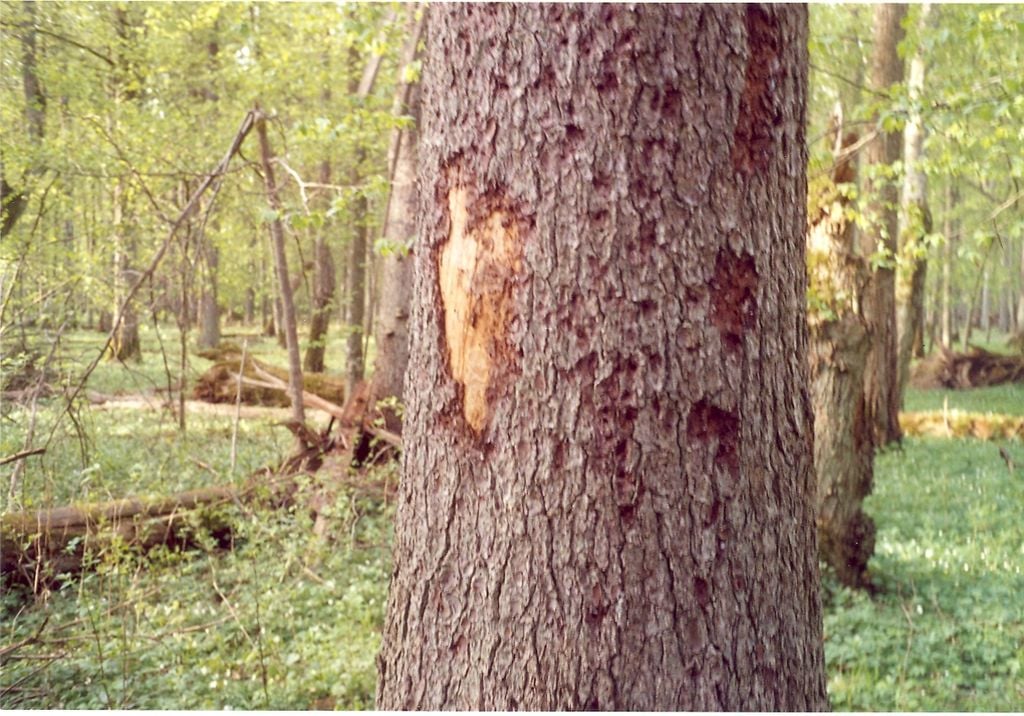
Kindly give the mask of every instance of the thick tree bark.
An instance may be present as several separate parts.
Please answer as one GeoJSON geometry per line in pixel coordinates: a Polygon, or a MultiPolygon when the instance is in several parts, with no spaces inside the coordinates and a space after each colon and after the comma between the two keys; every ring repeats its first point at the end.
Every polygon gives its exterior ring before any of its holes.
{"type": "MultiPolygon", "coordinates": [[[[865,386],[869,419],[874,426],[877,445],[884,445],[899,441],[901,436],[898,420],[899,402],[894,260],[897,252],[899,190],[895,182],[886,175],[901,156],[901,136],[899,132],[883,132],[879,126],[879,136],[866,146],[865,159],[871,167],[869,181],[865,193],[871,200],[866,212],[873,222],[875,229],[863,231],[860,237],[862,254],[867,257],[883,251],[887,258],[875,270],[865,295],[864,314],[869,323],[872,340],[865,377],[865,386]]],[[[869,86],[876,92],[886,95],[903,79],[903,63],[898,53],[898,46],[904,34],[901,22],[906,13],[906,6],[890,4],[875,5],[873,37],[874,44],[869,75],[869,86]]]]}
{"type": "MultiPolygon", "coordinates": [[[[903,162],[905,175],[902,190],[900,229],[902,238],[900,250],[902,259],[897,286],[898,313],[897,322],[898,399],[901,406],[908,381],[912,356],[921,354],[927,269],[927,248],[924,237],[932,232],[932,222],[927,197],[927,178],[923,167],[925,130],[920,106],[925,88],[926,66],[923,47],[919,42],[909,65],[908,90],[912,109],[904,131],[903,162]]],[[[930,3],[923,3],[918,21],[919,32],[927,32],[931,10],[930,3]]]]}
{"type": "Polygon", "coordinates": [[[279,333],[284,333],[288,353],[289,373],[289,396],[291,400],[293,420],[304,424],[305,416],[302,398],[303,390],[303,377],[297,333],[292,287],[290,281],[284,242],[283,229],[280,218],[282,209],[271,163],[273,155],[267,135],[265,118],[261,115],[256,123],[260,146],[261,161],[269,207],[279,215],[270,222],[270,229],[274,259],[279,289],[280,315],[279,333]]]}
{"type": "Polygon", "coordinates": [[[432,6],[425,70],[419,180],[422,198],[408,379],[404,461],[394,549],[395,565],[379,662],[378,706],[389,709],[801,710],[826,708],[815,540],[811,416],[807,386],[804,246],[805,184],[806,9],[683,5],[469,5],[432,6]]]}
{"type": "MultiPolygon", "coordinates": [[[[396,116],[403,114],[412,118],[412,126],[394,130],[389,167],[393,167],[391,174],[391,187],[383,234],[391,250],[381,261],[379,300],[374,332],[376,353],[372,383],[372,399],[379,409],[389,431],[401,433],[402,409],[396,404],[403,400],[405,375],[408,364],[408,326],[412,294],[413,272],[411,249],[416,232],[416,205],[417,199],[416,172],[418,153],[420,110],[420,85],[416,82],[401,85],[396,92],[393,111],[396,116]]],[[[415,60],[424,20],[414,23],[405,58],[407,65],[415,60]]]]}
{"type": "MultiPolygon", "coordinates": [[[[868,586],[867,564],[874,551],[875,523],[863,512],[863,500],[872,490],[874,445],[872,425],[868,420],[865,402],[864,375],[870,343],[869,326],[861,311],[863,293],[870,274],[865,260],[855,253],[855,226],[846,213],[850,200],[835,186],[857,181],[855,158],[840,159],[816,203],[808,234],[808,263],[811,295],[816,303],[810,317],[810,359],[814,416],[814,459],[817,481],[818,552],[843,584],[853,587],[868,586]]],[[[849,135],[836,150],[854,144],[857,135],[849,135]]]]}

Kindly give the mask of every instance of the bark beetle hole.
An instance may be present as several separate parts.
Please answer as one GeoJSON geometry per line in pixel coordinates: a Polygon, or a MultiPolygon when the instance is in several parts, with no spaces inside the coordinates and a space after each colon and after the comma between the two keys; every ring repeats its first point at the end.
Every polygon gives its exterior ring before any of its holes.
{"type": "Polygon", "coordinates": [[[783,68],[780,59],[780,29],[776,18],[760,7],[748,5],[746,11],[746,28],[748,55],[744,90],[741,98],[735,130],[731,159],[734,168],[747,175],[765,168],[770,160],[775,129],[782,122],[783,114],[778,94],[782,82],[783,68]]]}
{"type": "Polygon", "coordinates": [[[439,251],[438,280],[443,309],[444,334],[452,378],[462,386],[463,413],[467,423],[477,434],[483,430],[490,412],[488,395],[498,376],[508,373],[513,360],[506,338],[513,316],[512,292],[515,279],[521,269],[521,248],[518,224],[499,197],[488,196],[470,197],[468,190],[456,186],[449,191],[447,199],[450,225],[448,238],[439,251]]]}
{"type": "Polygon", "coordinates": [[[708,582],[700,577],[695,577],[693,587],[694,585],[694,595],[698,605],[702,608],[708,604],[710,600],[710,592],[708,582]]]}
{"type": "Polygon", "coordinates": [[[757,312],[756,294],[758,283],[758,276],[755,262],[750,255],[738,256],[726,247],[718,252],[713,276],[711,280],[711,321],[718,330],[727,349],[736,350],[742,348],[742,335],[756,324],[757,312]]]}

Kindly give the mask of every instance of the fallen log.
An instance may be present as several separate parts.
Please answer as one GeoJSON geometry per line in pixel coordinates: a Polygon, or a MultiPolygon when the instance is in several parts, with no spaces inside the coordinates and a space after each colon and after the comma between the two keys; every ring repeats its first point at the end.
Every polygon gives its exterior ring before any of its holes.
{"type": "Polygon", "coordinates": [[[914,436],[953,437],[972,437],[984,440],[1004,439],[1016,437],[1024,440],[1024,417],[1008,415],[972,413],[955,410],[942,411],[902,412],[899,417],[900,425],[905,435],[914,436]]]}
{"type": "MultiPolygon", "coordinates": [[[[185,548],[197,545],[204,534],[212,536],[220,546],[230,543],[233,526],[225,513],[215,508],[232,503],[247,505],[257,501],[276,506],[293,505],[299,486],[292,477],[299,473],[315,473],[329,454],[333,460],[329,471],[347,485],[347,468],[357,456],[358,445],[351,444],[342,436],[330,437],[331,425],[319,434],[300,424],[283,423],[299,437],[304,447],[275,470],[265,468],[250,476],[244,484],[203,488],[154,499],[131,498],[96,504],[76,505],[0,515],[0,574],[5,580],[34,586],[51,583],[62,573],[77,573],[88,566],[87,557],[119,542],[142,553],[158,545],[185,548]]],[[[401,447],[401,437],[365,423],[365,386],[360,386],[343,408],[308,392],[303,397],[341,422],[345,429],[354,429],[360,444],[373,437],[393,448],[401,447]]],[[[329,489],[307,505],[317,518],[318,530],[323,531],[321,511],[334,492],[329,489]]],[[[269,388],[281,393],[284,383],[259,367],[257,374],[269,388]]],[[[369,484],[360,485],[357,491],[369,491],[387,499],[394,486],[369,484]]]]}
{"type": "MultiPolygon", "coordinates": [[[[275,386],[263,385],[267,375],[287,385],[287,371],[248,357],[244,369],[241,402],[245,404],[284,407],[291,406],[287,395],[275,386]]],[[[193,390],[193,398],[212,403],[236,403],[238,387],[237,377],[241,367],[241,356],[235,356],[214,364],[199,377],[193,390]]],[[[311,373],[304,376],[305,391],[338,406],[345,402],[345,383],[322,374],[311,373]]]]}
{"type": "Polygon", "coordinates": [[[975,347],[966,353],[956,353],[944,347],[940,347],[938,351],[918,364],[913,371],[911,383],[915,388],[924,389],[944,388],[963,389],[996,385],[1012,382],[1024,382],[1024,356],[1010,356],[997,354],[975,347]]]}
{"type": "Polygon", "coordinates": [[[138,552],[145,552],[160,545],[176,548],[195,547],[208,535],[220,546],[229,544],[234,528],[226,513],[217,509],[230,503],[246,505],[258,502],[278,507],[292,504],[299,487],[293,476],[299,473],[313,473],[320,466],[324,454],[335,447],[335,442],[324,433],[316,445],[309,445],[291,457],[278,470],[264,469],[256,472],[242,484],[207,487],[156,498],[131,498],[93,504],[74,505],[0,515],[0,575],[4,580],[37,586],[52,583],[61,573],[77,573],[88,566],[88,555],[96,555],[118,543],[138,552]]]}
{"type": "Polygon", "coordinates": [[[196,524],[196,509],[230,502],[243,496],[245,491],[230,487],[212,487],[188,491],[167,497],[150,500],[136,498],[117,500],[105,503],[12,513],[0,516],[0,573],[13,581],[35,585],[48,582],[60,574],[80,571],[89,553],[94,554],[119,540],[131,547],[146,550],[158,545],[187,546],[195,539],[197,526],[218,537],[228,526],[211,512],[196,524]]]}

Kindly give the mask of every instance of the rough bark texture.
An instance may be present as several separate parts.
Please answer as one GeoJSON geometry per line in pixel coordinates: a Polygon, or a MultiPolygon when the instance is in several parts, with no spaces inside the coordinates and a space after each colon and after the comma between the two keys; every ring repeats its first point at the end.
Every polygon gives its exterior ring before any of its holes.
{"type": "Polygon", "coordinates": [[[807,388],[804,248],[805,178],[806,9],[796,7],[487,5],[432,6],[425,65],[420,174],[422,204],[408,378],[404,468],[396,527],[395,564],[379,664],[378,706],[389,709],[817,709],[826,707],[814,519],[811,413],[807,388]]]}
{"type": "MultiPolygon", "coordinates": [[[[813,205],[808,237],[808,263],[811,294],[817,306],[810,318],[810,359],[814,416],[814,460],[817,477],[817,505],[818,547],[821,558],[832,567],[841,582],[854,588],[868,585],[866,567],[874,549],[875,525],[861,507],[872,487],[874,446],[872,426],[866,415],[864,375],[870,343],[869,327],[862,313],[862,297],[869,273],[865,260],[855,253],[855,228],[847,214],[849,200],[836,186],[856,182],[855,158],[841,159],[813,205]]],[[[851,134],[837,149],[853,144],[857,137],[851,134]]]]}
{"type": "MultiPolygon", "coordinates": [[[[885,176],[888,169],[901,158],[902,138],[899,132],[880,132],[879,136],[865,147],[865,159],[872,167],[873,178],[865,192],[873,200],[867,210],[877,229],[861,232],[861,251],[866,257],[884,250],[890,260],[885,262],[874,271],[864,298],[864,314],[870,324],[872,340],[865,377],[865,387],[870,420],[875,427],[876,444],[883,445],[899,441],[901,437],[898,419],[899,406],[895,290],[895,273],[892,262],[897,250],[899,193],[897,184],[885,176]]],[[[876,92],[887,94],[903,77],[903,63],[898,54],[898,45],[904,35],[901,22],[906,13],[905,5],[881,4],[875,7],[873,37],[874,44],[869,75],[869,85],[876,92]]]]}
{"type": "MultiPolygon", "coordinates": [[[[411,249],[416,232],[416,210],[417,194],[416,175],[419,135],[417,126],[420,120],[420,87],[418,82],[400,87],[396,94],[393,113],[411,116],[414,124],[403,129],[396,129],[393,146],[391,189],[385,221],[384,238],[394,249],[382,259],[378,310],[374,333],[377,350],[372,382],[372,395],[389,431],[401,433],[401,411],[392,403],[403,399],[405,378],[409,356],[409,337],[408,328],[413,280],[413,259],[411,249]]],[[[413,32],[412,51],[406,56],[410,63],[417,58],[416,48],[421,30],[418,24],[413,32]]]]}

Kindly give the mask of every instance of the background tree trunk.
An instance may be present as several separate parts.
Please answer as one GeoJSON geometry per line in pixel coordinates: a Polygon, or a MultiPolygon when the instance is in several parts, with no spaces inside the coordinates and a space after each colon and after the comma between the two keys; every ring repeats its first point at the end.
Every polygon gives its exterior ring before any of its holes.
{"type": "MultiPolygon", "coordinates": [[[[327,240],[327,228],[319,227],[314,247],[314,280],[309,333],[309,342],[305,353],[303,369],[307,372],[323,372],[327,335],[336,282],[335,268],[330,246],[327,240]]],[[[320,164],[319,183],[327,185],[330,181],[330,161],[324,160],[320,164]]],[[[326,200],[318,204],[330,204],[326,200]]]]}
{"type": "MultiPolygon", "coordinates": [[[[818,552],[844,585],[861,588],[870,584],[866,569],[874,548],[875,525],[863,511],[863,500],[872,490],[874,446],[872,428],[865,405],[864,374],[870,345],[868,324],[861,312],[863,290],[869,279],[869,269],[863,258],[855,253],[855,224],[847,219],[848,198],[835,187],[857,181],[855,158],[838,159],[829,184],[824,187],[811,218],[808,240],[809,294],[817,299],[817,308],[809,318],[810,336],[811,395],[814,408],[814,459],[817,481],[818,552]]],[[[855,143],[857,136],[852,134],[835,146],[838,151],[855,143]]]]}
{"type": "Polygon", "coordinates": [[[1024,239],[1021,240],[1021,250],[1019,270],[1019,295],[1017,300],[1015,325],[1018,332],[1024,333],[1024,239]]]}
{"type": "Polygon", "coordinates": [[[806,209],[804,113],[806,86],[806,9],[795,7],[668,5],[468,5],[433,6],[425,62],[420,178],[422,203],[408,377],[404,469],[396,526],[394,570],[379,665],[378,706],[388,709],[802,710],[826,708],[814,522],[811,412],[807,389],[804,242],[806,209]]]}
{"type": "MultiPolygon", "coordinates": [[[[365,194],[361,189],[354,199],[352,211],[353,236],[350,245],[347,282],[346,322],[348,326],[347,351],[347,366],[348,394],[354,395],[356,384],[363,379],[365,366],[364,348],[366,311],[366,281],[368,250],[368,202],[365,194]]],[[[360,103],[368,97],[375,83],[381,60],[381,55],[371,55],[367,60],[362,77],[352,92],[360,103]]],[[[364,181],[362,165],[366,157],[364,148],[358,147],[354,154],[351,180],[352,186],[359,186],[364,181]]],[[[354,64],[359,58],[358,52],[353,48],[351,57],[354,64]]]]}
{"type": "Polygon", "coordinates": [[[280,331],[285,337],[289,362],[289,396],[291,400],[293,419],[299,423],[304,423],[305,417],[302,398],[303,390],[303,377],[297,335],[295,312],[284,243],[283,229],[280,218],[282,208],[278,195],[271,162],[273,154],[268,141],[265,118],[260,116],[256,123],[256,127],[260,144],[261,162],[265,180],[268,203],[278,216],[269,223],[275,264],[279,286],[280,318],[280,331]]]}
{"type": "MultiPolygon", "coordinates": [[[[37,36],[36,29],[38,8],[36,2],[29,0],[24,0],[21,4],[24,12],[24,30],[20,37],[22,45],[22,61],[21,66],[22,84],[25,101],[24,112],[29,142],[37,148],[43,140],[45,129],[46,96],[42,89],[37,70],[37,36]]],[[[20,187],[16,187],[8,182],[0,162],[0,238],[7,236],[28,206],[28,195],[24,176],[20,187]]]]}
{"type": "Polygon", "coordinates": [[[952,266],[955,254],[954,248],[957,241],[959,228],[953,219],[953,213],[957,203],[957,193],[951,182],[946,184],[943,232],[944,236],[942,273],[941,278],[941,301],[942,309],[941,325],[942,343],[944,347],[951,348],[957,336],[955,321],[955,310],[952,294],[952,266]]]}
{"type": "MultiPolygon", "coordinates": [[[[417,199],[416,172],[418,153],[420,110],[420,86],[418,82],[401,84],[396,92],[393,110],[395,117],[404,114],[412,117],[413,124],[407,128],[394,130],[389,167],[393,167],[391,174],[391,187],[383,234],[391,252],[382,258],[378,308],[374,333],[376,348],[372,395],[374,403],[383,402],[380,409],[388,431],[401,433],[401,410],[392,403],[403,399],[405,374],[408,366],[408,324],[412,294],[413,272],[411,251],[416,233],[416,205],[417,199]]],[[[413,17],[411,37],[405,55],[406,67],[420,56],[417,51],[426,15],[417,23],[413,17]]]]}
{"type": "MultiPolygon", "coordinates": [[[[872,339],[865,376],[865,388],[870,421],[874,426],[877,446],[898,441],[901,437],[898,419],[899,408],[894,259],[897,251],[899,190],[894,180],[886,175],[901,156],[901,136],[899,132],[883,132],[879,126],[880,135],[866,146],[865,159],[871,167],[865,194],[872,198],[867,211],[874,223],[875,230],[864,230],[860,236],[862,254],[867,257],[884,250],[887,258],[873,273],[864,299],[864,314],[869,323],[872,339]]],[[[904,35],[901,23],[906,13],[906,5],[880,4],[874,8],[873,48],[869,76],[869,86],[876,92],[886,95],[903,79],[903,63],[898,53],[898,46],[904,35]]]]}
{"type": "Polygon", "coordinates": [[[220,329],[220,312],[218,304],[218,288],[217,284],[219,263],[219,252],[217,248],[209,243],[207,237],[202,237],[205,269],[205,275],[200,297],[199,314],[199,328],[198,347],[203,348],[214,348],[220,343],[221,334],[220,329]]]}
{"type": "MultiPolygon", "coordinates": [[[[911,60],[908,81],[909,96],[912,109],[904,131],[903,159],[905,172],[901,203],[902,215],[900,227],[902,241],[901,252],[902,260],[899,275],[897,321],[898,399],[901,407],[909,376],[911,357],[921,353],[922,334],[927,268],[927,248],[924,238],[933,231],[927,195],[927,178],[923,166],[925,129],[920,109],[925,87],[926,66],[923,46],[918,42],[911,60]]],[[[923,2],[918,21],[919,32],[923,34],[928,29],[931,5],[923,2]]]]}
{"type": "Polygon", "coordinates": [[[138,319],[133,304],[124,300],[132,283],[131,255],[133,242],[127,237],[124,216],[124,179],[118,179],[115,184],[112,198],[113,210],[112,223],[114,255],[113,260],[113,313],[116,330],[110,345],[110,358],[121,361],[141,358],[141,348],[138,329],[138,319]]]}

